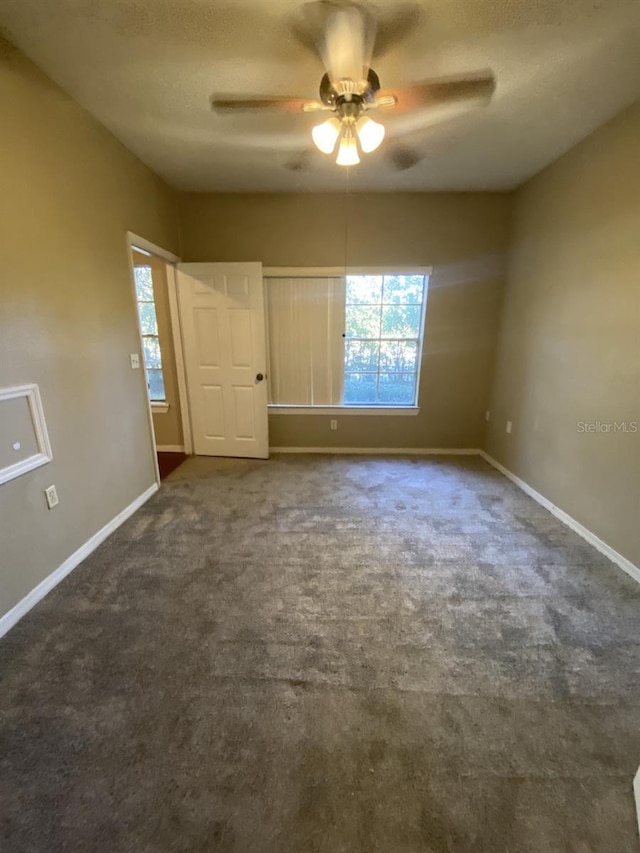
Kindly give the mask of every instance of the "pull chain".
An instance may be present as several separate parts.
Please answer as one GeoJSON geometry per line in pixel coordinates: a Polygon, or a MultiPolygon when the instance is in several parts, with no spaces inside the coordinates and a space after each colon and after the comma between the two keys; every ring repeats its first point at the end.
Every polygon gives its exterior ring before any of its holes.
{"type": "Polygon", "coordinates": [[[346,171],[345,194],[345,226],[344,249],[344,264],[345,286],[346,284],[347,273],[348,267],[348,247],[349,225],[350,190],[350,168],[348,165],[345,170],[346,171]]]}

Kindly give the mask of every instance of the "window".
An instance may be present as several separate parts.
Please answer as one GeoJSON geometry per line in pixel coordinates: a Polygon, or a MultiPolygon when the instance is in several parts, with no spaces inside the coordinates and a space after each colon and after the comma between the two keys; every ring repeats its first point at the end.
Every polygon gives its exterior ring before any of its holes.
{"type": "Polygon", "coordinates": [[[423,323],[422,319],[425,289],[425,275],[355,275],[346,278],[346,322],[344,370],[344,405],[415,405],[417,396],[417,374],[423,323]]]}
{"type": "Polygon", "coordinates": [[[267,277],[268,334],[270,357],[269,379],[271,404],[282,406],[343,406],[351,409],[417,407],[418,380],[426,304],[428,277],[424,272],[364,274],[356,275],[267,277]]]}
{"type": "Polygon", "coordinates": [[[163,373],[153,288],[152,267],[147,265],[134,266],[136,294],[143,347],[143,356],[150,401],[162,401],[166,400],[163,373]]]}

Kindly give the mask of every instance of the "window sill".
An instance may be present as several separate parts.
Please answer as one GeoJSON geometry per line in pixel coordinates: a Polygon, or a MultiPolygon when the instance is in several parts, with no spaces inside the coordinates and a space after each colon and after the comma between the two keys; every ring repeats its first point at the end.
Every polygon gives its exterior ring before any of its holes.
{"type": "Polygon", "coordinates": [[[165,401],[151,401],[151,409],[153,414],[163,414],[169,412],[169,404],[165,401]]]}
{"type": "Polygon", "coordinates": [[[391,416],[416,416],[420,411],[420,406],[305,406],[283,405],[268,405],[269,414],[280,415],[338,415],[343,416],[348,415],[391,416]]]}

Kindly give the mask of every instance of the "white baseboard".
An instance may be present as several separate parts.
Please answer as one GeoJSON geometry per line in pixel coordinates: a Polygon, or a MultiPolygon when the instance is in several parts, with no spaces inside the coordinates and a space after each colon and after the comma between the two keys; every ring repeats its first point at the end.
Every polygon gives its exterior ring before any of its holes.
{"type": "Polygon", "coordinates": [[[457,448],[446,449],[436,448],[385,448],[347,447],[270,447],[270,453],[293,454],[326,454],[349,455],[422,455],[426,456],[437,455],[477,455],[481,452],[477,449],[457,448]]]}
{"type": "Polygon", "coordinates": [[[21,618],[41,600],[62,580],[88,556],[112,533],[151,497],[159,489],[158,484],[154,483],[143,493],[88,540],[10,610],[0,618],[0,638],[6,634],[21,618]]]}
{"type": "Polygon", "coordinates": [[[640,584],[640,568],[622,555],[572,517],[494,459],[484,451],[480,449],[479,454],[491,465],[551,513],[624,571],[640,584]]]}
{"type": "Polygon", "coordinates": [[[156,451],[161,452],[177,452],[184,453],[185,451],[184,445],[156,445],[156,451]]]}
{"type": "Polygon", "coordinates": [[[640,768],[639,768],[634,778],[633,785],[637,816],[639,832],[640,832],[640,768]]]}

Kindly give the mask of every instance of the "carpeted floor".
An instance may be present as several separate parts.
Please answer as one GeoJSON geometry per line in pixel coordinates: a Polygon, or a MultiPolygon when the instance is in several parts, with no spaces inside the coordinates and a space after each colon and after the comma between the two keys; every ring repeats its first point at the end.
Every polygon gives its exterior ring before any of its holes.
{"type": "Polygon", "coordinates": [[[148,853],[216,851],[239,853],[623,853],[639,850],[631,777],[640,763],[640,587],[478,458],[407,459],[279,456],[268,462],[191,458],[165,481],[163,489],[0,642],[0,847],[4,853],[148,853]]]}

